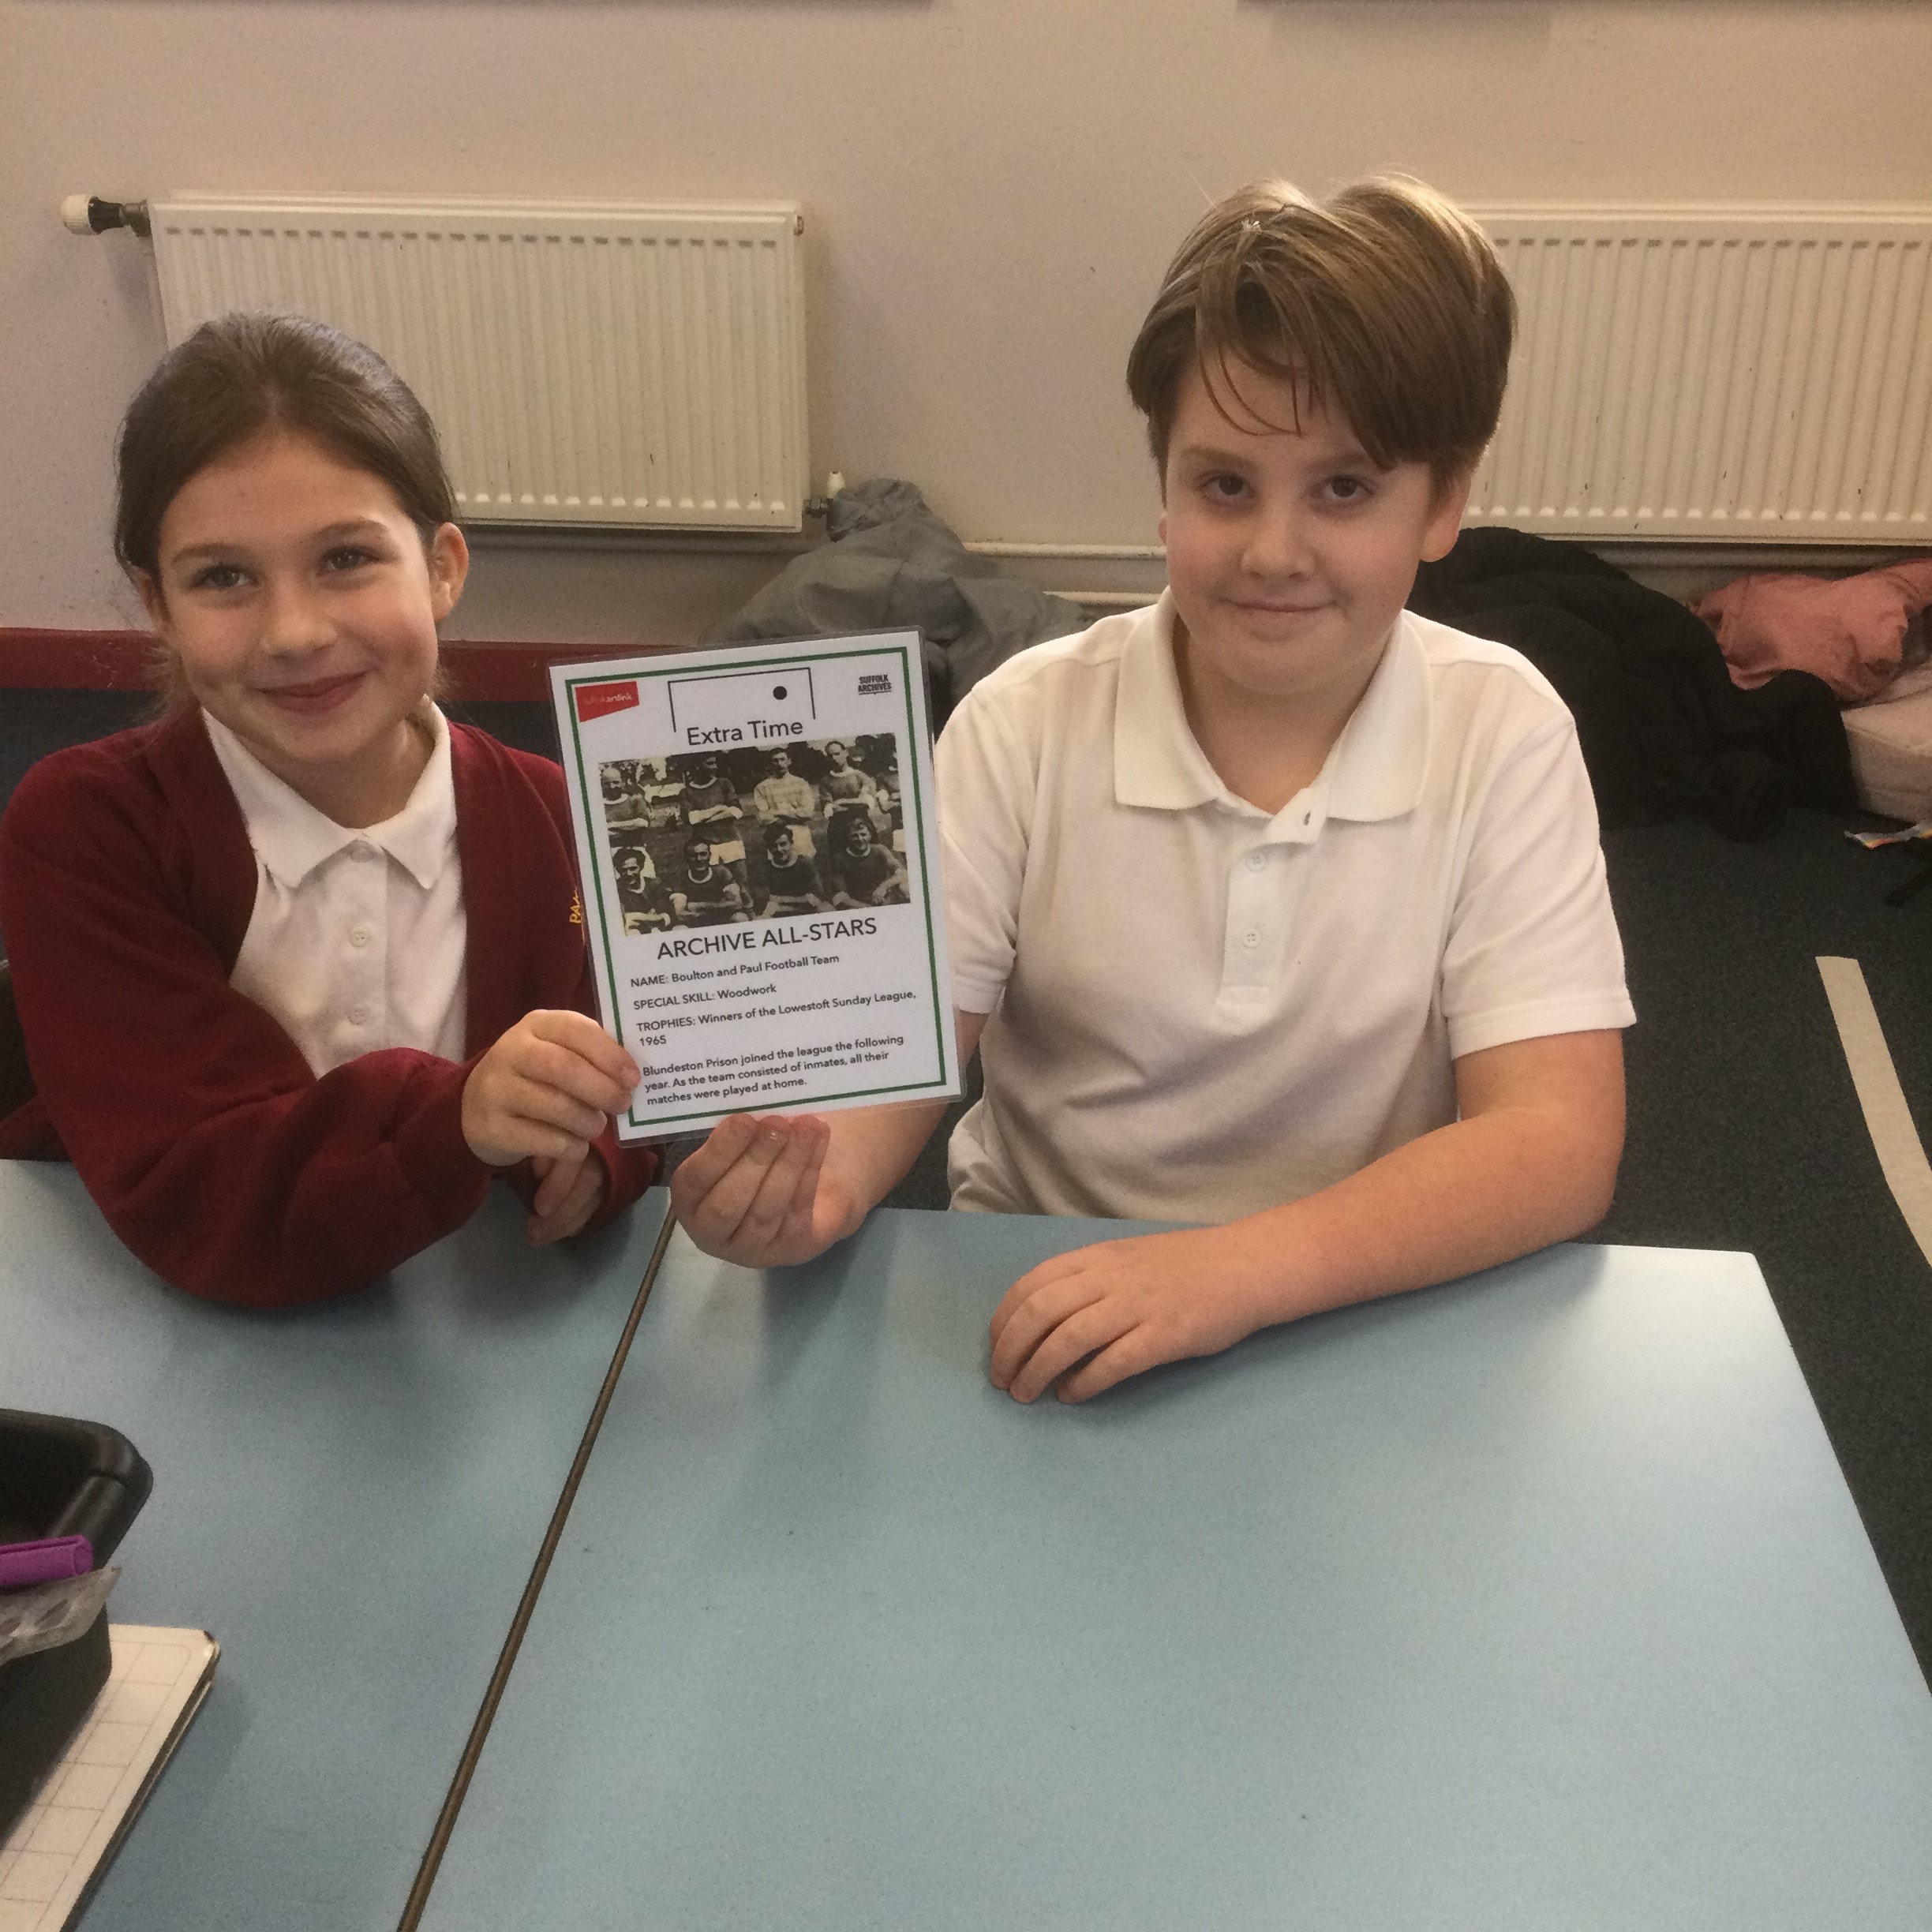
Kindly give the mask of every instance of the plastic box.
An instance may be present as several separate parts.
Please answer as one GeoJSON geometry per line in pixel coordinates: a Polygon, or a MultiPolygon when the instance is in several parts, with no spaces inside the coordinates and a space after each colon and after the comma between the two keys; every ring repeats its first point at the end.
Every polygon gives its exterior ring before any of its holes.
{"type": "MultiPolygon", "coordinates": [[[[104,1425],[0,1409],[0,1543],[76,1534],[89,1538],[96,1568],[107,1561],[152,1489],[152,1471],[124,1436],[104,1425]]],[[[111,1660],[105,1608],[84,1633],[66,1645],[0,1664],[0,1838],[24,1810],[37,1785],[58,1760],[109,1676],[111,1660]]]]}

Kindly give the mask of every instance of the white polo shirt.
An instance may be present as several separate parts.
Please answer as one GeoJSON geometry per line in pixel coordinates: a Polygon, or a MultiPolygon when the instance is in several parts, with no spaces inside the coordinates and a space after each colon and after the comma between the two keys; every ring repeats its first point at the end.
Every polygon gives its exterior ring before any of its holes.
{"type": "Polygon", "coordinates": [[[258,867],[256,904],[230,977],[231,986],[277,1018],[318,1076],[372,1050],[408,1046],[459,1061],[465,1057],[466,1020],[466,932],[447,722],[433,706],[425,706],[434,740],[432,754],[402,811],[383,823],[358,830],[343,827],[315,808],[263,765],[226,725],[203,713],[210,740],[241,807],[258,867]]]}
{"type": "Polygon", "coordinates": [[[1160,603],[1019,653],[974,687],[951,717],[935,754],[950,942],[958,1005],[991,1016],[981,1043],[987,1093],[954,1133],[949,1163],[955,1208],[1219,1222],[1309,1194],[1455,1117],[1455,1058],[1518,1039],[1625,1026],[1632,1020],[1591,794],[1567,710],[1520,654],[1405,612],[1368,687],[1316,780],[1271,818],[1222,785],[1187,726],[1173,657],[1173,601],[1160,603]]]}

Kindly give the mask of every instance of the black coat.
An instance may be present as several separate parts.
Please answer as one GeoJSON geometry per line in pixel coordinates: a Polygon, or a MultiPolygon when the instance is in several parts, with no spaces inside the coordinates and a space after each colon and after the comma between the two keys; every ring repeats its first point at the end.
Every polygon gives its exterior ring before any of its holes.
{"type": "Polygon", "coordinates": [[[1844,811],[1856,804],[1849,754],[1835,696],[1820,679],[1791,670],[1749,691],[1732,684],[1714,635],[1697,616],[1664,594],[1643,586],[1585,549],[1503,528],[1465,530],[1447,559],[1421,567],[1410,605],[1418,613],[1518,649],[1543,672],[1573,713],[1603,824],[1608,828],[1702,814],[1728,837],[1755,840],[1776,833],[1790,803],[1844,811]]]}

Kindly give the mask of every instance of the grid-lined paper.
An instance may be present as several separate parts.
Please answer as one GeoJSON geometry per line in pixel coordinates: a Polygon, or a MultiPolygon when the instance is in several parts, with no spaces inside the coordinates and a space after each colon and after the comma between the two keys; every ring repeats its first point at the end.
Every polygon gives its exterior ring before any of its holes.
{"type": "Polygon", "coordinates": [[[69,1923],[95,1877],[105,1865],[210,1683],[219,1646],[201,1631],[110,1624],[111,1668],[109,1679],[71,1743],[0,1849],[0,1932],[58,1932],[69,1923]]]}

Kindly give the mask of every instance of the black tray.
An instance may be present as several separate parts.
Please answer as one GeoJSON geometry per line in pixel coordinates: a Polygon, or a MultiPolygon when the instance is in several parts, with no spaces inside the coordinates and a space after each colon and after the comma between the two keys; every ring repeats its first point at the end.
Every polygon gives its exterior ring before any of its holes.
{"type": "MultiPolygon", "coordinates": [[[[96,1568],[108,1560],[152,1488],[152,1471],[124,1436],[105,1425],[0,1409],[0,1543],[76,1534],[89,1537],[96,1568]]],[[[104,1609],[84,1633],[66,1645],[0,1665],[0,1838],[24,1810],[35,1788],[58,1758],[109,1675],[110,1663],[107,1613],[104,1609]]]]}

